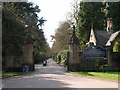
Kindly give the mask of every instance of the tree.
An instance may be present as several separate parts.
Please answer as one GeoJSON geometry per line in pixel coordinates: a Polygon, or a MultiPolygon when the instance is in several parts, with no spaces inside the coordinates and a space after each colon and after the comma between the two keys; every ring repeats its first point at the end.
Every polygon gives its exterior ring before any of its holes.
{"type": "Polygon", "coordinates": [[[5,2],[7,3],[3,3],[2,16],[2,25],[3,29],[2,36],[3,37],[2,40],[3,47],[2,48],[3,58],[7,55],[11,55],[18,56],[22,55],[23,50],[23,46],[25,39],[25,38],[28,32],[32,37],[33,41],[34,53],[39,52],[46,52],[49,47],[47,42],[46,41],[44,34],[43,29],[40,29],[40,28],[44,23],[46,20],[43,19],[43,17],[40,19],[38,18],[37,13],[41,12],[40,11],[39,7],[36,5],[35,5],[32,3],[21,2],[17,3],[9,2],[5,2]]]}
{"type": "Polygon", "coordinates": [[[53,47],[52,45],[52,50],[54,53],[55,54],[63,50],[65,50],[69,48],[69,40],[71,33],[69,32],[71,32],[70,28],[70,24],[66,21],[64,22],[62,22],[59,27],[56,31],[55,36],[53,36],[54,40],[53,47]]]}
{"type": "MultiPolygon", "coordinates": [[[[114,32],[119,30],[120,28],[120,21],[119,23],[120,17],[120,12],[118,12],[120,8],[120,2],[117,3],[113,2],[108,2],[110,3],[106,2],[104,3],[102,2],[82,2],[82,1],[78,3],[76,2],[73,6],[73,15],[70,16],[73,18],[73,22],[75,20],[76,25],[77,29],[77,32],[76,33],[80,41],[80,49],[83,49],[84,48],[86,43],[88,42],[91,28],[93,28],[95,30],[106,30],[106,22],[108,18],[113,18],[114,26],[114,32]]],[[[69,20],[67,21],[72,21],[70,20],[69,20]]]]}
{"type": "Polygon", "coordinates": [[[67,16],[67,20],[71,25],[76,24],[78,23],[79,17],[79,2],[80,1],[76,0],[72,3],[72,12],[68,12],[67,16]]]}
{"type": "Polygon", "coordinates": [[[107,7],[108,11],[106,17],[108,18],[112,18],[113,20],[114,26],[113,29],[114,27],[114,32],[120,30],[120,21],[119,23],[120,19],[120,11],[119,13],[120,7],[120,2],[108,2],[110,3],[106,3],[108,4],[108,9],[107,7]]]}
{"type": "Polygon", "coordinates": [[[80,6],[78,14],[77,29],[77,35],[80,41],[80,47],[82,50],[85,46],[85,45],[88,41],[89,36],[91,28],[92,27],[96,30],[104,30],[104,25],[105,27],[104,23],[105,15],[103,11],[103,9],[104,7],[102,2],[90,2],[92,3],[86,2],[80,2],[79,6],[80,4],[80,6]]]}

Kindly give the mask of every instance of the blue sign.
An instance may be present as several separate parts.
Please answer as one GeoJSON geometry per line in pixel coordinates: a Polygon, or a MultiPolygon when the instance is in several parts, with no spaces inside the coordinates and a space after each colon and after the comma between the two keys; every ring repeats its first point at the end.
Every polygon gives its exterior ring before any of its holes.
{"type": "Polygon", "coordinates": [[[29,66],[27,65],[25,66],[23,66],[23,72],[29,72],[29,66]]]}

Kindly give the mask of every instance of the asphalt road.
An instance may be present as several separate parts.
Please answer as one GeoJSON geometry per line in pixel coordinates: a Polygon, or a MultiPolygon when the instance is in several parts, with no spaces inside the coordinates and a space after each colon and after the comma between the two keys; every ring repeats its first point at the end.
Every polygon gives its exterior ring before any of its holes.
{"type": "Polygon", "coordinates": [[[44,67],[43,66],[39,64],[40,65],[36,65],[36,70],[37,71],[33,72],[23,75],[17,76],[9,78],[3,79],[2,86],[3,84],[3,88],[118,88],[118,83],[116,82],[107,81],[103,80],[89,78],[87,77],[83,77],[79,75],[75,75],[67,72],[66,73],[64,68],[57,65],[52,59],[48,59],[48,65],[44,67]]]}

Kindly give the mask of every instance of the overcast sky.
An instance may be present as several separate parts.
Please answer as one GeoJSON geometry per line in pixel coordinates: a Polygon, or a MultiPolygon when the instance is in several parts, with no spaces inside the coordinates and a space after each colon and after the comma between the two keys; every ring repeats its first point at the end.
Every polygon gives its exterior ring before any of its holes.
{"type": "Polygon", "coordinates": [[[50,47],[52,46],[52,42],[51,41],[50,43],[51,39],[50,35],[54,35],[56,29],[58,28],[59,22],[66,20],[67,13],[70,12],[71,12],[72,8],[72,4],[71,3],[76,0],[29,0],[29,1],[34,3],[38,5],[41,10],[41,11],[38,15],[39,17],[43,17],[41,16],[45,17],[43,18],[47,20],[44,25],[43,29],[44,29],[45,36],[47,40],[48,44],[49,42],[50,47]]]}

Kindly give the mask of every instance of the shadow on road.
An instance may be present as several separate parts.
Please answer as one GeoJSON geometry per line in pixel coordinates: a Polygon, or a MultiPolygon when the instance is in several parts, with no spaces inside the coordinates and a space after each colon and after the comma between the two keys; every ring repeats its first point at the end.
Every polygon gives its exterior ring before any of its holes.
{"type": "Polygon", "coordinates": [[[58,76],[63,75],[64,77],[65,73],[64,69],[60,67],[53,61],[51,60],[53,59],[49,59],[48,62],[47,66],[42,66],[42,64],[35,65],[35,72],[33,72],[23,75],[7,79],[7,80],[2,83],[4,84],[3,88],[68,88],[69,85],[70,87],[70,85],[66,83],[61,80],[59,80],[61,79],[56,77],[60,77],[58,76]]]}
{"type": "Polygon", "coordinates": [[[19,76],[6,79],[3,80],[3,88],[114,88],[118,87],[118,83],[111,82],[99,80],[87,78],[76,75],[74,75],[70,73],[65,72],[65,69],[64,68],[57,65],[52,59],[48,59],[48,63],[47,66],[44,67],[42,64],[39,64],[35,65],[36,69],[35,67],[35,72],[31,72],[24,75],[21,75],[19,76]]]}

